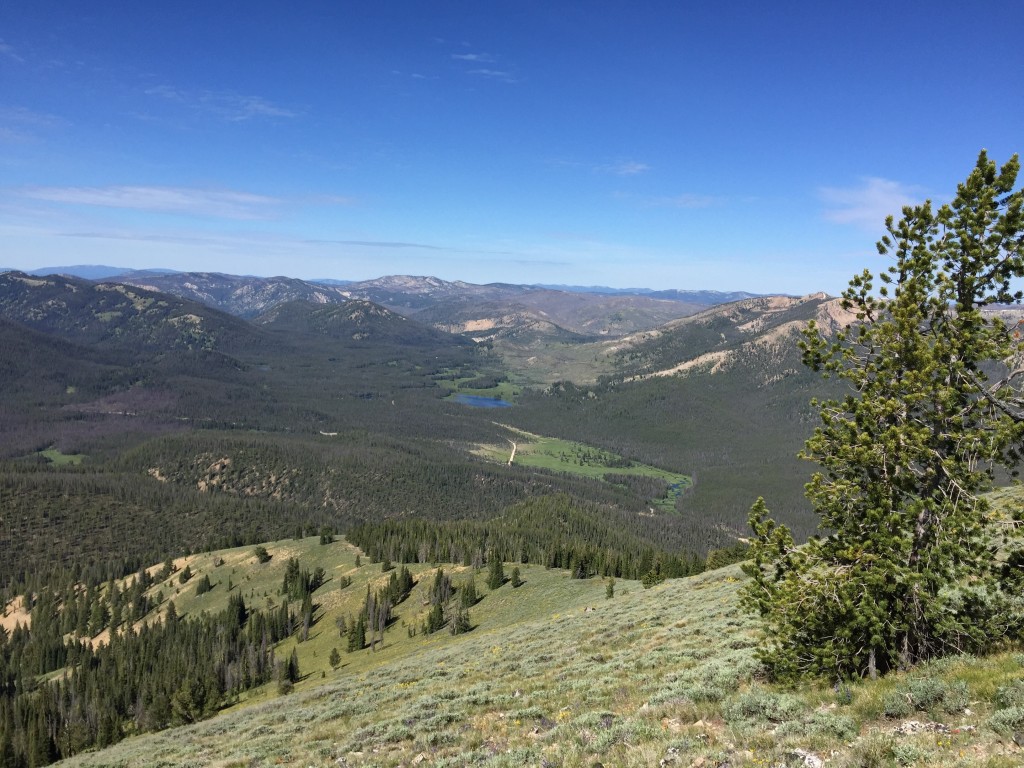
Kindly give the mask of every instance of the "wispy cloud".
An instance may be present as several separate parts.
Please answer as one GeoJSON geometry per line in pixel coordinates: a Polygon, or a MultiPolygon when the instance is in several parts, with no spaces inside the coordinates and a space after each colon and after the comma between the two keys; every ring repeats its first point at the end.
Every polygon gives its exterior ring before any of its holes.
{"type": "Polygon", "coordinates": [[[429,80],[436,79],[435,77],[431,77],[418,72],[409,72],[407,73],[400,70],[392,70],[392,74],[399,77],[408,77],[415,80],[429,80]]]}
{"type": "Polygon", "coordinates": [[[471,43],[462,41],[461,45],[465,52],[448,54],[452,60],[469,65],[478,65],[464,71],[467,75],[508,83],[519,83],[519,77],[505,65],[501,68],[486,66],[498,64],[502,61],[500,56],[486,52],[472,51],[471,43]]]}
{"type": "Polygon", "coordinates": [[[486,68],[468,69],[469,74],[510,83],[518,82],[517,78],[510,72],[502,70],[497,70],[486,68]]]}
{"type": "Polygon", "coordinates": [[[194,111],[207,113],[232,122],[239,122],[259,118],[297,118],[300,113],[276,104],[260,96],[245,95],[230,91],[212,91],[208,90],[194,91],[182,90],[169,85],[160,85],[146,90],[145,93],[183,106],[194,111]]]}
{"type": "Polygon", "coordinates": [[[57,234],[62,237],[90,239],[120,240],[194,245],[198,244],[202,245],[223,244],[224,238],[202,237],[124,232],[95,232],[84,231],[82,232],[61,232],[57,234]]]}
{"type": "Polygon", "coordinates": [[[357,199],[353,197],[337,195],[313,195],[301,198],[298,202],[302,202],[317,205],[327,205],[331,206],[335,205],[346,206],[352,205],[356,203],[357,199]]]}
{"type": "Polygon", "coordinates": [[[493,63],[497,60],[489,54],[483,53],[468,53],[466,54],[452,54],[451,58],[456,60],[480,63],[493,63]]]}
{"type": "Polygon", "coordinates": [[[720,202],[720,198],[707,195],[692,193],[683,193],[677,195],[652,198],[648,200],[648,205],[655,207],[667,207],[683,209],[697,209],[710,207],[720,202]]]}
{"type": "Polygon", "coordinates": [[[13,142],[22,142],[36,140],[38,130],[55,127],[63,122],[60,118],[49,114],[38,112],[24,107],[12,106],[10,107],[0,107],[0,141],[13,142]]]}
{"type": "Polygon", "coordinates": [[[436,251],[443,251],[455,253],[473,253],[493,255],[514,255],[512,251],[489,250],[463,249],[422,243],[394,241],[356,240],[332,239],[309,239],[302,242],[310,244],[322,244],[397,249],[422,249],[436,251]]]}
{"type": "Polygon", "coordinates": [[[207,217],[247,220],[272,218],[275,208],[284,201],[277,198],[228,190],[208,190],[189,188],[145,186],[108,186],[104,187],[30,187],[22,190],[22,195],[32,199],[64,204],[97,206],[207,217]]]}
{"type": "Polygon", "coordinates": [[[595,170],[599,172],[608,173],[621,176],[632,176],[641,174],[650,170],[650,166],[646,163],[634,161],[623,161],[608,165],[596,166],[595,170]]]}
{"type": "Polygon", "coordinates": [[[824,216],[826,220],[842,224],[851,224],[872,231],[878,231],[888,215],[898,215],[904,206],[920,203],[927,196],[923,188],[877,177],[864,177],[859,186],[843,188],[837,187],[823,187],[818,190],[819,196],[826,205],[824,216]]]}
{"type": "Polygon", "coordinates": [[[25,59],[19,55],[14,47],[0,39],[0,55],[5,57],[18,63],[24,63],[25,59]]]}
{"type": "Polygon", "coordinates": [[[328,239],[311,239],[303,241],[312,244],[328,244],[358,246],[388,248],[407,248],[437,250],[450,250],[441,246],[419,243],[395,241],[378,241],[356,240],[328,239]]]}
{"type": "Polygon", "coordinates": [[[598,164],[564,159],[557,159],[549,161],[553,166],[589,170],[594,173],[605,174],[611,174],[621,176],[633,176],[645,173],[652,169],[649,164],[633,160],[623,160],[598,164]]]}

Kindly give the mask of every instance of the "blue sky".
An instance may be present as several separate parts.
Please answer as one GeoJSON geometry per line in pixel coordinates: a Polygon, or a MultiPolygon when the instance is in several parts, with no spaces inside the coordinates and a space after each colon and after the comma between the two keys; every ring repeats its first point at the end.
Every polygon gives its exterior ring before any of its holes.
{"type": "Polygon", "coordinates": [[[575,2],[295,2],[140,2],[9,0],[0,7],[0,266],[28,269],[54,265],[97,264],[312,278],[365,279],[390,274],[432,275],[451,280],[782,292],[840,291],[853,273],[885,266],[874,247],[886,215],[913,201],[948,199],[984,146],[999,163],[1024,148],[1024,4],[1016,2],[575,2]]]}

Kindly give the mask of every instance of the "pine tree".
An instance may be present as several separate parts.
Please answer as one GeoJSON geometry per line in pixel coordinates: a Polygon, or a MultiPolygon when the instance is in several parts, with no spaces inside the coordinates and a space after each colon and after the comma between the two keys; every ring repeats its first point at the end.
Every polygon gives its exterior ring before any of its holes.
{"type": "Polygon", "coordinates": [[[49,734],[45,716],[40,708],[34,716],[28,734],[27,747],[28,767],[33,768],[47,765],[55,761],[57,757],[56,748],[49,734]]]}
{"type": "Polygon", "coordinates": [[[196,595],[202,595],[212,590],[213,586],[208,575],[204,574],[197,583],[196,588],[196,595]]]}
{"type": "Polygon", "coordinates": [[[425,634],[431,634],[437,631],[443,627],[445,622],[443,606],[439,603],[434,603],[428,615],[425,628],[425,634]]]}
{"type": "Polygon", "coordinates": [[[352,652],[360,650],[364,648],[366,644],[366,621],[363,615],[360,615],[356,621],[350,623],[348,633],[347,651],[352,652]]]}
{"type": "Polygon", "coordinates": [[[1012,191],[1020,165],[1016,155],[1000,169],[983,153],[952,203],[933,212],[930,203],[906,208],[898,225],[889,218],[878,250],[895,258],[876,291],[869,271],[854,278],[843,295],[843,306],[856,313],[857,322],[830,341],[811,323],[802,345],[805,364],[849,383],[849,395],[820,404],[821,421],[801,455],[822,465],[806,489],[827,536],[798,549],[787,529],[771,520],[762,499],[751,510],[753,563],[745,568],[754,580],[745,591],[745,602],[765,618],[766,642],[760,657],[778,678],[792,678],[807,673],[844,677],[883,673],[951,652],[983,651],[1012,629],[1012,618],[1005,613],[995,557],[997,520],[982,492],[990,487],[994,468],[1016,464],[1024,432],[1024,403],[1015,384],[1024,371],[1024,353],[1016,330],[982,313],[983,307],[1022,300],[1010,284],[1024,275],[1024,191],[1012,191]]]}
{"type": "Polygon", "coordinates": [[[298,682],[300,678],[300,671],[297,650],[293,648],[287,664],[286,672],[288,680],[293,683],[298,682]]]}
{"type": "Polygon", "coordinates": [[[460,590],[460,602],[463,607],[468,608],[476,604],[479,600],[476,587],[475,579],[471,574],[470,577],[460,590]]]}
{"type": "Polygon", "coordinates": [[[488,564],[489,568],[487,582],[487,587],[491,590],[495,590],[501,587],[505,583],[505,578],[502,561],[497,553],[492,553],[491,557],[488,564]]]}
{"type": "Polygon", "coordinates": [[[340,666],[341,662],[341,657],[336,647],[333,647],[329,656],[329,663],[332,669],[336,670],[340,666]]]}
{"type": "Polygon", "coordinates": [[[168,557],[165,561],[157,578],[160,582],[167,579],[174,573],[174,566],[172,558],[168,557]]]}
{"type": "Polygon", "coordinates": [[[460,605],[456,607],[452,615],[450,625],[450,631],[453,636],[467,632],[471,629],[471,624],[468,610],[460,605]]]}
{"type": "Polygon", "coordinates": [[[6,728],[0,732],[0,768],[17,768],[18,762],[14,749],[11,733],[6,728]]]}
{"type": "Polygon", "coordinates": [[[511,576],[510,582],[512,588],[518,588],[523,583],[521,577],[520,570],[518,567],[514,567],[512,571],[511,576]]]}

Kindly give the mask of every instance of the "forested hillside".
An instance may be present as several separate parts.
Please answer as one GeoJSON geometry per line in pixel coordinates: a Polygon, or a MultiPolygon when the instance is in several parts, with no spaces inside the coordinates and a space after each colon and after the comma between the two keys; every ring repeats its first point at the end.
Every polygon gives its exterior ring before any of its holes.
{"type": "MultiPolygon", "coordinates": [[[[548,469],[497,465],[477,458],[475,446],[516,437],[488,412],[449,401],[451,390],[504,392],[508,378],[519,375],[484,348],[359,300],[326,307],[300,302],[280,304],[254,325],[197,304],[136,288],[58,277],[40,278],[8,273],[0,284],[0,339],[5,347],[3,429],[7,486],[25,488],[2,533],[20,555],[7,561],[8,576],[24,572],[39,548],[18,545],[29,529],[56,538],[62,566],[87,560],[99,530],[128,531],[156,502],[179,489],[202,500],[189,522],[160,522],[162,550],[133,540],[120,552],[129,571],[143,559],[230,541],[252,541],[327,524],[342,532],[359,522],[397,518],[486,520],[537,494],[561,493],[635,518],[661,492],[637,481],[577,474],[561,464],[548,469]],[[64,492],[78,499],[80,525],[61,526],[40,515],[51,498],[64,492]],[[111,525],[91,525],[105,505],[94,500],[115,495],[134,515],[104,513],[111,525]],[[84,458],[82,465],[62,469],[37,453],[46,449],[84,458]],[[220,514],[229,522],[214,536],[210,521],[220,514]]],[[[803,536],[812,531],[800,494],[806,471],[794,456],[812,423],[807,403],[821,386],[800,369],[793,341],[794,328],[822,311],[824,296],[802,300],[747,300],[620,341],[610,353],[617,372],[586,388],[567,380],[542,390],[526,390],[502,416],[503,423],[569,439],[692,478],[671,515],[660,511],[641,537],[647,546],[685,558],[736,542],[752,499],[761,493],[803,536]]]]}
{"type": "Polygon", "coordinates": [[[762,495],[800,536],[810,535],[816,528],[802,491],[811,469],[796,456],[817,419],[809,401],[832,391],[828,384],[802,366],[798,347],[799,331],[809,319],[824,316],[843,320],[834,301],[822,295],[796,299],[752,299],[712,309],[649,333],[614,343],[615,374],[604,376],[595,384],[581,386],[566,380],[524,396],[516,419],[528,429],[543,427],[578,440],[601,445],[622,455],[659,466],[683,469],[693,477],[693,486],[677,501],[684,518],[724,526],[739,536],[745,529],[750,504],[762,495]]]}

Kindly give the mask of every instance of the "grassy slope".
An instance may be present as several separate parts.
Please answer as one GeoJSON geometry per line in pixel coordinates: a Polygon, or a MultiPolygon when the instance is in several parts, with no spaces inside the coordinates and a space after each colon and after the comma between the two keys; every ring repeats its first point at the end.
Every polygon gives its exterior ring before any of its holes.
{"type": "MultiPolygon", "coordinates": [[[[681,764],[756,766],[793,763],[794,748],[832,757],[828,765],[986,765],[994,767],[1019,765],[1022,755],[1005,724],[1024,714],[1024,654],[1007,653],[984,660],[955,660],[838,692],[825,684],[783,692],[755,681],[756,623],[738,608],[739,569],[732,567],[644,590],[636,582],[617,582],[614,599],[606,600],[604,582],[570,580],[565,572],[520,565],[525,583],[515,591],[507,584],[490,595],[476,576],[483,599],[471,612],[474,631],[455,638],[444,632],[410,638],[402,624],[418,624],[423,615],[422,596],[432,568],[418,565],[416,591],[401,607],[382,651],[342,654],[342,667],[331,671],[326,658],[338,641],[333,616],[356,609],[368,583],[385,578],[377,565],[354,569],[355,550],[343,542],[322,546],[310,539],[267,545],[274,560],[258,567],[249,548],[223,552],[224,564],[216,568],[211,553],[189,558],[193,570],[223,584],[198,599],[191,585],[174,597],[181,611],[215,609],[225,599],[227,575],[253,600],[275,598],[287,556],[298,555],[304,568],[324,567],[330,576],[353,575],[354,584],[342,592],[332,580],[317,593],[326,611],[307,642],[297,645],[304,679],[290,696],[278,696],[272,685],[218,717],[197,725],[129,739],[111,749],[74,758],[68,765],[109,766],[430,765],[561,766],[681,764]],[[939,701],[928,710],[886,719],[884,712],[922,680],[942,690],[966,684],[969,712],[939,701]],[[950,725],[951,733],[895,734],[892,729],[909,719],[950,725]],[[1004,689],[1016,680],[1018,701],[1015,710],[1004,689]],[[994,703],[999,686],[1004,686],[1001,710],[994,703]]],[[[284,657],[296,646],[290,639],[278,651],[284,657]]],[[[458,568],[457,583],[471,573],[458,568]]]]}

